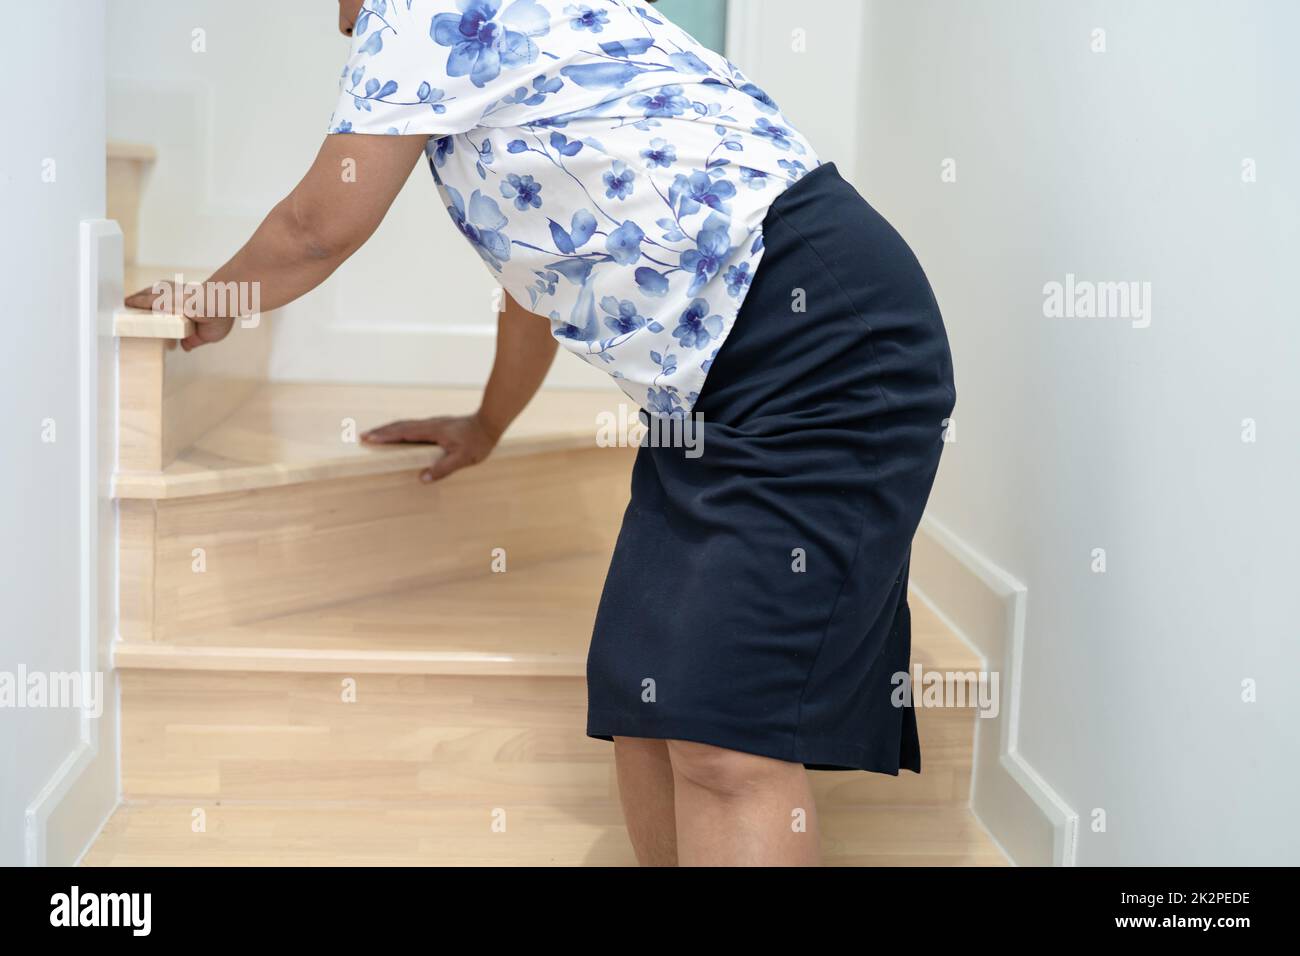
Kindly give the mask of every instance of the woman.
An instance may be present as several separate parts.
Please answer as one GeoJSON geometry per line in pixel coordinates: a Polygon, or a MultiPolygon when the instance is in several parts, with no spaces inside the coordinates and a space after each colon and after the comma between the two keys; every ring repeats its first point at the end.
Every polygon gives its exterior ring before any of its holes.
{"type": "MultiPolygon", "coordinates": [[[[894,675],[908,670],[910,633],[906,596],[909,549],[938,465],[944,423],[955,401],[946,335],[929,285],[908,247],[736,67],[647,7],[609,0],[340,0],[340,27],[354,38],[331,128],[312,169],[211,282],[260,282],[262,309],[281,307],[318,285],[370,237],[423,152],[453,221],[508,292],[493,371],[476,415],[394,423],[369,433],[367,441],[436,443],[446,454],[420,477],[430,482],[484,459],[542,382],[558,343],[610,374],[650,419],[699,430],[689,442],[640,448],[633,472],[632,495],[603,592],[588,661],[588,735],[612,741],[629,835],[642,864],[814,864],[819,858],[815,808],[805,768],[920,771],[914,712],[893,702],[894,675]]],[[[183,345],[187,350],[224,338],[235,316],[206,313],[183,345]]],[[[145,291],[128,303],[148,308],[155,296],[145,291]]]]}

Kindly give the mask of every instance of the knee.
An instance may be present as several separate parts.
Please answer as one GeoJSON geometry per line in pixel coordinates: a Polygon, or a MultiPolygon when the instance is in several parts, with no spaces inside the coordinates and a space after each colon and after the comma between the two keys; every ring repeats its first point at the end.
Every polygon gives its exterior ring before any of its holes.
{"type": "Polygon", "coordinates": [[[669,740],[668,749],[674,776],[722,796],[744,796],[768,787],[791,766],[769,758],[694,742],[669,740]]]}

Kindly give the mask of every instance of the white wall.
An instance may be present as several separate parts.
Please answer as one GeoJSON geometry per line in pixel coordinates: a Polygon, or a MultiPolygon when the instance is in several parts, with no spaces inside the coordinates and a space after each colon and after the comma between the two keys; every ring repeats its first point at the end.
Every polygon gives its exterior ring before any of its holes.
{"type": "Polygon", "coordinates": [[[864,93],[861,81],[865,7],[859,0],[730,0],[728,11],[728,57],[779,104],[788,120],[808,138],[823,162],[834,162],[843,176],[857,185],[861,106],[864,93]]]}
{"type": "Polygon", "coordinates": [[[1293,286],[1300,255],[1300,126],[1294,121],[1300,96],[1300,5],[1284,0],[1045,3],[874,0],[867,5],[860,181],[865,194],[908,238],[931,276],[951,334],[957,379],[957,441],[946,453],[930,514],[1029,588],[1019,749],[1080,816],[1079,864],[1300,863],[1296,729],[1300,724],[1297,561],[1300,392],[1300,323],[1293,286]],[[1045,319],[1042,287],[1071,273],[1089,279],[1152,282],[1152,321],[1144,330],[1123,319],[1045,319]],[[1093,28],[1106,30],[1106,53],[1089,51],[1093,28]],[[1106,549],[1107,573],[1091,571],[1092,549],[1106,549]],[[1242,443],[1242,420],[1258,422],[1258,442],[1242,443]],[[1258,702],[1240,701],[1245,679],[1258,681],[1258,702]],[[956,159],[957,182],[941,182],[941,162],[956,159]],[[1258,182],[1242,183],[1245,158],[1257,161],[1258,182]],[[1106,833],[1091,829],[1096,808],[1106,811],[1106,833]]]}
{"type": "MultiPolygon", "coordinates": [[[[80,461],[78,267],[79,221],[104,215],[103,3],[96,0],[50,0],[34,15],[10,17],[10,28],[22,34],[6,51],[6,75],[27,93],[8,97],[0,140],[0,288],[4,289],[6,317],[0,372],[0,402],[8,422],[6,465],[0,472],[0,555],[0,603],[6,618],[0,632],[0,672],[75,672],[82,668],[80,461]],[[53,181],[42,179],[53,161],[53,181]]],[[[0,864],[15,865],[24,860],[24,814],[43,787],[70,779],[62,773],[78,753],[82,740],[80,712],[74,709],[0,709],[0,864]]],[[[50,862],[71,863],[78,849],[57,841],[50,851],[50,862]]],[[[116,791],[101,790],[97,814],[104,811],[116,791]]],[[[72,826],[93,829],[100,819],[81,819],[72,826]]]]}

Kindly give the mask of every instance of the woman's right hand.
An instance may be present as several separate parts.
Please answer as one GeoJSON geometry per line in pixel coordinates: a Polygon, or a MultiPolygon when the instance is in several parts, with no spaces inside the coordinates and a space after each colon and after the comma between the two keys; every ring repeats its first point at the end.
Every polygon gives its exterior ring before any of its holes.
{"type": "MultiPolygon", "coordinates": [[[[186,301],[186,287],[175,282],[164,280],[127,297],[124,304],[129,308],[141,309],[157,312],[184,312],[180,305],[186,301]]],[[[235,320],[228,318],[193,318],[194,332],[180,341],[181,348],[187,352],[204,345],[222,341],[232,330],[235,320]]]]}
{"type": "Polygon", "coordinates": [[[478,463],[486,459],[498,442],[500,435],[494,433],[478,415],[469,415],[398,421],[366,432],[360,437],[364,443],[374,445],[401,444],[430,444],[442,448],[444,453],[440,459],[420,474],[421,481],[428,483],[438,481],[461,469],[478,463]]]}

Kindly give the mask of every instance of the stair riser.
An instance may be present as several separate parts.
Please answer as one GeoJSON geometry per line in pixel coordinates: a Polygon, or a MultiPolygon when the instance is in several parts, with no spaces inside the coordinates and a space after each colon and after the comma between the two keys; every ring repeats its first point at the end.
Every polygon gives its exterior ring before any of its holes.
{"type": "MultiPolygon", "coordinates": [[[[154,474],[176,461],[178,453],[230,415],[264,383],[268,369],[270,349],[269,322],[263,320],[248,329],[238,322],[223,343],[187,352],[175,347],[175,342],[157,338],[119,338],[118,343],[118,374],[120,386],[119,472],[125,474],[118,484],[133,482],[157,483],[154,474]]],[[[152,276],[127,283],[128,294],[172,276],[152,276]]],[[[205,274],[185,275],[184,281],[199,281],[205,274]]]]}
{"type": "Polygon", "coordinates": [[[137,624],[129,639],[166,641],[179,636],[442,581],[478,576],[493,571],[494,549],[504,549],[507,569],[560,556],[612,549],[627,498],[631,457],[620,449],[591,450],[492,460],[431,486],[420,483],[416,472],[312,483],[215,496],[123,504],[136,543],[124,535],[124,563],[131,549],[129,585],[124,574],[123,604],[137,624]],[[150,562],[147,541],[152,523],[153,556],[150,562]]]}
{"type": "MultiPolygon", "coordinates": [[[[165,354],[162,408],[162,452],[163,468],[172,463],[180,452],[226,418],[264,384],[269,371],[272,320],[264,316],[253,325],[237,322],[225,340],[214,346],[205,346],[187,353],[180,349],[170,349],[165,354]]],[[[207,279],[207,271],[183,275],[186,283],[207,279]]],[[[143,280],[147,283],[171,276],[154,277],[143,280]]]]}
{"type": "MultiPolygon", "coordinates": [[[[582,678],[554,678],[358,675],[355,704],[343,702],[344,679],[341,675],[130,671],[123,671],[122,787],[127,799],[160,799],[417,803],[579,806],[605,804],[618,798],[611,745],[585,737],[586,690],[582,678]]],[[[967,805],[974,711],[923,711],[919,721],[926,764],[924,774],[814,773],[814,787],[820,809],[890,805],[967,805]]]]}
{"type": "MultiPolygon", "coordinates": [[[[566,809],[522,804],[488,808],[483,805],[340,805],[147,801],[123,806],[110,821],[83,863],[88,866],[578,866],[632,866],[636,863],[619,808],[611,803],[566,809]]],[[[1007,862],[966,808],[917,807],[831,808],[820,813],[824,862],[830,866],[1005,866],[1007,862]]]]}
{"type": "Polygon", "coordinates": [[[117,221],[122,231],[124,260],[129,264],[137,261],[139,228],[139,209],[143,185],[151,160],[134,155],[108,155],[106,164],[106,217],[117,221]]]}
{"type": "Polygon", "coordinates": [[[138,338],[118,339],[119,418],[118,451],[118,470],[129,472],[155,472],[163,468],[163,403],[166,342],[158,339],[138,338]]]}

